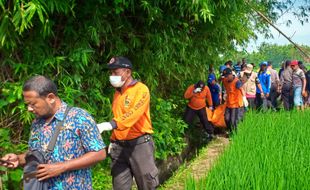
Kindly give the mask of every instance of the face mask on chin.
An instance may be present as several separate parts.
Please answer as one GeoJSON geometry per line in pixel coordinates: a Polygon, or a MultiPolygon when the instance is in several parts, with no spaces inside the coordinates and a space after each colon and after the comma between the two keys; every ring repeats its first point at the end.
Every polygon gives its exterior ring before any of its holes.
{"type": "Polygon", "coordinates": [[[110,82],[113,87],[118,88],[122,87],[124,85],[125,81],[122,81],[122,76],[110,76],[109,78],[110,82]]]}

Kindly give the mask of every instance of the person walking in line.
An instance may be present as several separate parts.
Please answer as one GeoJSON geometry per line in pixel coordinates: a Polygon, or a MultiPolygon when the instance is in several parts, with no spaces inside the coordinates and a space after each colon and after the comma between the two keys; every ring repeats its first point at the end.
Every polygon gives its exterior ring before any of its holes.
{"type": "Polygon", "coordinates": [[[236,77],[234,76],[232,71],[230,68],[226,68],[223,72],[223,76],[224,75],[222,79],[227,95],[225,115],[224,116],[226,125],[229,130],[230,134],[234,132],[237,132],[237,128],[238,122],[243,118],[240,118],[240,111],[244,108],[243,101],[242,82],[236,77]]]}
{"type": "Polygon", "coordinates": [[[245,70],[240,73],[240,79],[243,84],[242,87],[244,91],[246,99],[247,99],[249,105],[248,107],[252,109],[255,109],[256,107],[255,102],[256,92],[256,88],[259,88],[261,92],[262,91],[263,91],[259,80],[258,78],[258,74],[254,71],[253,70],[253,65],[251,64],[247,64],[245,68],[245,70]]]}
{"type": "Polygon", "coordinates": [[[292,80],[293,71],[291,67],[290,68],[291,61],[289,60],[288,59],[285,63],[284,69],[281,74],[280,77],[280,81],[281,97],[283,104],[284,109],[286,110],[290,110],[292,109],[294,104],[293,97],[293,78],[292,80]]]}
{"type": "Polygon", "coordinates": [[[112,57],[108,64],[108,67],[111,73],[110,78],[110,83],[115,89],[115,91],[112,105],[113,117],[111,121],[98,124],[100,132],[112,130],[112,134],[110,140],[111,142],[109,146],[110,154],[112,160],[111,167],[112,181],[114,190],[129,190],[132,188],[133,178],[134,177],[139,190],[153,190],[159,185],[158,174],[158,170],[155,164],[155,147],[152,135],[153,131],[150,115],[150,93],[148,87],[144,84],[136,80],[132,77],[132,71],[133,67],[131,61],[127,58],[122,56],[112,57]]]}
{"type": "Polygon", "coordinates": [[[293,83],[293,88],[294,104],[298,111],[299,110],[304,110],[303,99],[302,97],[304,96],[305,98],[306,94],[306,79],[304,71],[299,68],[298,62],[297,60],[293,60],[292,62],[291,60],[291,67],[293,71],[292,79],[293,83]]]}
{"type": "Polygon", "coordinates": [[[212,98],[213,106],[214,109],[221,104],[222,98],[222,93],[221,86],[217,83],[215,74],[211,73],[213,74],[209,74],[207,84],[208,82],[208,86],[210,90],[212,98]]]}
{"type": "Polygon", "coordinates": [[[240,76],[241,68],[241,63],[239,60],[236,65],[233,66],[233,70],[235,71],[237,76],[239,77],[240,76]]]}
{"type": "Polygon", "coordinates": [[[226,94],[224,86],[222,82],[222,78],[221,77],[223,76],[223,72],[227,67],[225,65],[221,65],[219,68],[220,78],[218,78],[219,83],[222,91],[221,94],[221,99],[220,104],[223,104],[225,102],[226,98],[226,94]]]}
{"type": "Polygon", "coordinates": [[[244,71],[247,65],[246,58],[242,58],[241,69],[243,71],[244,71]]]}
{"type": "Polygon", "coordinates": [[[236,72],[234,71],[233,64],[232,60],[227,60],[229,61],[226,61],[224,65],[225,65],[225,68],[230,68],[232,70],[232,74],[236,77],[238,76],[236,72]]]}
{"type": "MultiPolygon", "coordinates": [[[[279,80],[281,76],[283,71],[284,71],[285,67],[285,63],[283,60],[281,63],[281,67],[278,73],[279,78],[279,80]]],[[[281,84],[282,83],[278,84],[281,85],[281,84]]]]}
{"type": "Polygon", "coordinates": [[[208,108],[212,110],[213,110],[213,105],[211,93],[208,87],[209,86],[205,86],[204,82],[200,80],[195,84],[190,85],[187,89],[184,94],[184,98],[189,100],[188,104],[186,108],[184,119],[187,124],[191,125],[195,115],[199,117],[200,121],[204,127],[207,133],[208,138],[211,139],[213,136],[214,130],[213,126],[208,120],[206,110],[206,106],[210,107],[208,108]],[[207,101],[208,105],[206,103],[207,101]]]}
{"type": "Polygon", "coordinates": [[[271,85],[271,77],[270,73],[267,69],[267,67],[268,63],[265,61],[260,63],[260,70],[258,73],[258,78],[260,82],[262,89],[261,89],[257,87],[256,96],[256,106],[258,110],[262,110],[266,111],[268,107],[267,108],[268,103],[267,98],[269,97],[271,85]]]}
{"type": "Polygon", "coordinates": [[[302,61],[298,61],[298,66],[305,74],[307,72],[307,68],[306,67],[303,63],[302,61]]]}
{"type": "Polygon", "coordinates": [[[308,96],[304,97],[304,104],[306,105],[304,105],[307,109],[310,105],[310,70],[307,70],[305,74],[306,78],[306,95],[308,96]]]}
{"type": "Polygon", "coordinates": [[[272,110],[277,111],[278,107],[277,99],[279,95],[279,88],[280,80],[278,74],[278,73],[274,68],[273,70],[272,62],[270,61],[268,61],[268,65],[267,70],[268,71],[270,72],[271,80],[270,95],[269,93],[268,101],[270,102],[270,106],[268,106],[272,108],[272,110]]]}

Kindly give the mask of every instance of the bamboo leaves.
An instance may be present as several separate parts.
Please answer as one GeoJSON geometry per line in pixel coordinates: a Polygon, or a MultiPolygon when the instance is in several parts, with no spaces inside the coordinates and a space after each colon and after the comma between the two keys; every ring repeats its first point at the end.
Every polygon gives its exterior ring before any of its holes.
{"type": "Polygon", "coordinates": [[[47,13],[44,7],[44,4],[41,2],[37,0],[33,0],[28,2],[20,1],[19,2],[15,4],[14,13],[13,12],[14,15],[12,21],[16,29],[19,33],[20,34],[22,33],[33,26],[32,21],[32,19],[35,13],[37,13],[40,21],[43,25],[45,21],[44,17],[45,18],[47,15],[47,13]]]}
{"type": "Polygon", "coordinates": [[[209,8],[208,4],[205,2],[204,2],[201,9],[200,10],[200,14],[203,19],[204,22],[210,21],[208,22],[212,23],[212,18],[214,15],[212,14],[210,9],[209,8]]]}

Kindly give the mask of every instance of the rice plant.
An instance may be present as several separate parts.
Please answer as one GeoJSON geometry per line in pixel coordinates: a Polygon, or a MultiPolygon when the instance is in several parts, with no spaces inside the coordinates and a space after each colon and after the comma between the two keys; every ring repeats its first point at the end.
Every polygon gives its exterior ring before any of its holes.
{"type": "Polygon", "coordinates": [[[238,134],[233,137],[230,145],[205,178],[194,182],[190,176],[187,180],[186,190],[210,189],[214,190],[253,189],[261,190],[268,189],[310,189],[310,133],[310,119],[309,121],[310,110],[303,112],[290,112],[268,113],[248,113],[245,120],[240,124],[238,134]]]}

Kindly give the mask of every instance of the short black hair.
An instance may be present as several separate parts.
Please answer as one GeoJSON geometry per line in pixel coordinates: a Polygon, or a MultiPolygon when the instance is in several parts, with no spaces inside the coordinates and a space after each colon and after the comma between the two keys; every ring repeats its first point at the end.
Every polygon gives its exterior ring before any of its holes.
{"type": "Polygon", "coordinates": [[[23,91],[34,91],[38,93],[40,97],[41,96],[44,97],[48,95],[49,93],[53,93],[54,95],[58,96],[56,84],[50,79],[46,77],[41,75],[37,75],[37,76],[32,77],[26,81],[24,85],[23,86],[23,91]]]}
{"type": "Polygon", "coordinates": [[[227,60],[229,61],[225,62],[225,65],[230,65],[231,67],[233,62],[231,60],[227,60]]]}
{"type": "Polygon", "coordinates": [[[291,60],[286,60],[285,63],[285,68],[289,67],[291,63],[291,60]]]}

